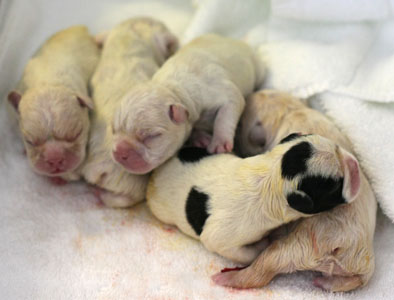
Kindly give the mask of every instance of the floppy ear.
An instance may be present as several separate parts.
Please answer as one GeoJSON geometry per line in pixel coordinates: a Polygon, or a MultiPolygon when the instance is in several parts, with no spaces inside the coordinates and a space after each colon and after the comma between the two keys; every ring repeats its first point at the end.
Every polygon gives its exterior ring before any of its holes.
{"type": "Polygon", "coordinates": [[[77,95],[77,99],[81,107],[85,107],[91,110],[95,107],[94,106],[93,102],[90,97],[87,96],[77,95]]]}
{"type": "Polygon", "coordinates": [[[169,116],[172,121],[177,124],[183,123],[187,121],[189,114],[185,107],[182,105],[178,104],[174,104],[169,106],[169,116]]]}
{"type": "Polygon", "coordinates": [[[177,37],[176,37],[172,34],[168,32],[163,32],[155,34],[154,39],[155,42],[162,56],[166,59],[176,52],[179,46],[177,37]]]}
{"type": "Polygon", "coordinates": [[[99,48],[102,48],[110,32],[111,31],[108,30],[101,32],[94,37],[94,39],[99,48]]]}
{"type": "Polygon", "coordinates": [[[250,131],[249,134],[248,138],[250,143],[254,145],[258,145],[259,146],[264,147],[266,143],[266,133],[264,129],[261,125],[261,123],[257,123],[259,124],[254,125],[250,131]]]}
{"type": "Polygon", "coordinates": [[[22,97],[22,96],[19,92],[15,91],[11,91],[8,95],[8,100],[10,103],[14,108],[16,112],[19,112],[18,108],[19,106],[20,101],[22,97]]]}
{"type": "Polygon", "coordinates": [[[305,193],[301,191],[297,190],[297,191],[290,193],[287,197],[288,204],[294,209],[300,212],[307,214],[312,214],[314,209],[314,204],[312,199],[305,193]]]}
{"type": "Polygon", "coordinates": [[[282,139],[279,143],[280,144],[282,144],[293,140],[301,136],[302,134],[300,132],[296,132],[296,133],[289,134],[289,135],[282,139]]]}

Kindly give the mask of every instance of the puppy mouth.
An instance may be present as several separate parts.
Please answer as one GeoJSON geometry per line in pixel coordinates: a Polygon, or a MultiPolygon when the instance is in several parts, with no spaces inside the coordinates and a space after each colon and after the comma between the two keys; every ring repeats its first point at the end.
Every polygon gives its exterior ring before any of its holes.
{"type": "Polygon", "coordinates": [[[67,171],[68,171],[68,170],[56,168],[57,169],[55,169],[51,171],[50,170],[50,174],[55,175],[55,174],[57,175],[61,173],[63,173],[67,171]]]}

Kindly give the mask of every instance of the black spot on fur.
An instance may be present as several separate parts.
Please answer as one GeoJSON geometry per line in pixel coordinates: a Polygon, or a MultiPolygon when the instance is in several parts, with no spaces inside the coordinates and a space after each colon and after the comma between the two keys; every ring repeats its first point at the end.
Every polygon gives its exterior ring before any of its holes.
{"type": "Polygon", "coordinates": [[[295,192],[288,195],[287,196],[287,200],[289,205],[294,209],[303,213],[310,214],[311,214],[314,208],[314,204],[312,200],[308,195],[299,192],[295,192]]]}
{"type": "Polygon", "coordinates": [[[303,198],[298,197],[299,193],[293,193],[288,195],[287,197],[289,205],[295,209],[304,213],[311,214],[319,213],[333,208],[346,202],[342,195],[343,183],[343,178],[333,179],[335,178],[326,178],[319,176],[307,176],[299,183],[298,190],[306,194],[303,198]],[[313,204],[311,209],[306,197],[310,198],[313,204]]]}
{"type": "Polygon", "coordinates": [[[186,216],[189,223],[195,231],[197,235],[200,235],[203,229],[206,219],[210,216],[207,212],[207,201],[209,200],[209,196],[203,192],[197,191],[196,187],[192,187],[187,198],[185,210],[186,210],[186,216]]]}
{"type": "Polygon", "coordinates": [[[293,140],[300,137],[302,135],[299,133],[293,133],[284,138],[278,143],[281,144],[282,144],[293,140]]]}
{"type": "Polygon", "coordinates": [[[289,149],[284,155],[282,159],[281,169],[282,177],[288,179],[292,179],[299,174],[304,173],[307,169],[307,161],[312,155],[312,147],[310,143],[306,142],[302,142],[297,144],[289,149]]]}
{"type": "Polygon", "coordinates": [[[183,163],[192,163],[197,162],[203,158],[208,156],[211,155],[206,149],[197,147],[185,147],[179,151],[177,156],[179,160],[183,163]]]}

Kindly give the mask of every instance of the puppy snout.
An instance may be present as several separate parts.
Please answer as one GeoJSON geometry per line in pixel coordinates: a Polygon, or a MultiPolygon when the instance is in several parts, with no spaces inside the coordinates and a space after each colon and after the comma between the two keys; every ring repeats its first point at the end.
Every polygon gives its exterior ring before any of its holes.
{"type": "Polygon", "coordinates": [[[56,168],[60,168],[64,166],[65,162],[65,160],[64,156],[59,156],[61,157],[53,157],[49,159],[46,159],[46,161],[50,167],[56,168]]]}
{"type": "Polygon", "coordinates": [[[54,143],[50,143],[45,146],[45,148],[35,166],[38,170],[47,174],[57,174],[65,172],[73,168],[78,164],[80,160],[79,156],[74,153],[69,151],[62,146],[54,143]]]}
{"type": "Polygon", "coordinates": [[[116,146],[113,152],[113,156],[116,162],[122,165],[125,169],[131,173],[140,174],[145,174],[151,170],[150,165],[146,162],[141,154],[135,149],[133,145],[132,145],[126,141],[122,140],[116,146]]]}
{"type": "Polygon", "coordinates": [[[120,163],[127,161],[132,151],[132,146],[126,142],[124,141],[122,141],[118,143],[113,153],[115,160],[119,162],[120,163]]]}

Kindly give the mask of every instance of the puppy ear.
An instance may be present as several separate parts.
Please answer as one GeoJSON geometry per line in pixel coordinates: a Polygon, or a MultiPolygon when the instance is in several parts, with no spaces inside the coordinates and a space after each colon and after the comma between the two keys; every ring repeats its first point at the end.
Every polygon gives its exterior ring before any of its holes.
{"type": "Polygon", "coordinates": [[[295,133],[289,134],[289,135],[282,139],[279,143],[280,144],[282,144],[293,140],[303,135],[299,132],[297,132],[295,133]]]}
{"type": "Polygon", "coordinates": [[[13,106],[17,113],[18,111],[19,113],[18,109],[20,101],[22,97],[22,96],[19,92],[15,91],[11,91],[8,95],[8,100],[12,106],[13,106]]]}
{"type": "Polygon", "coordinates": [[[264,147],[266,143],[266,133],[260,122],[257,123],[257,124],[253,126],[249,133],[249,134],[248,138],[250,143],[254,145],[264,147]]]}
{"type": "Polygon", "coordinates": [[[294,209],[300,212],[307,214],[312,214],[314,209],[314,203],[312,199],[305,193],[301,191],[297,190],[297,191],[290,193],[287,197],[288,204],[294,209]]]}
{"type": "Polygon", "coordinates": [[[155,42],[162,56],[166,59],[176,52],[176,49],[177,51],[179,45],[178,40],[174,35],[169,32],[163,32],[155,34],[154,39],[155,42]]]}
{"type": "Polygon", "coordinates": [[[178,104],[174,104],[169,106],[169,116],[172,121],[177,124],[183,123],[187,121],[189,114],[185,107],[182,105],[178,104]]]}
{"type": "Polygon", "coordinates": [[[87,96],[77,95],[77,99],[81,107],[85,107],[91,110],[95,107],[94,106],[93,102],[90,97],[87,96]]]}
{"type": "Polygon", "coordinates": [[[104,31],[98,34],[94,37],[94,39],[99,48],[102,48],[110,32],[111,31],[107,30],[105,31],[104,31]]]}

